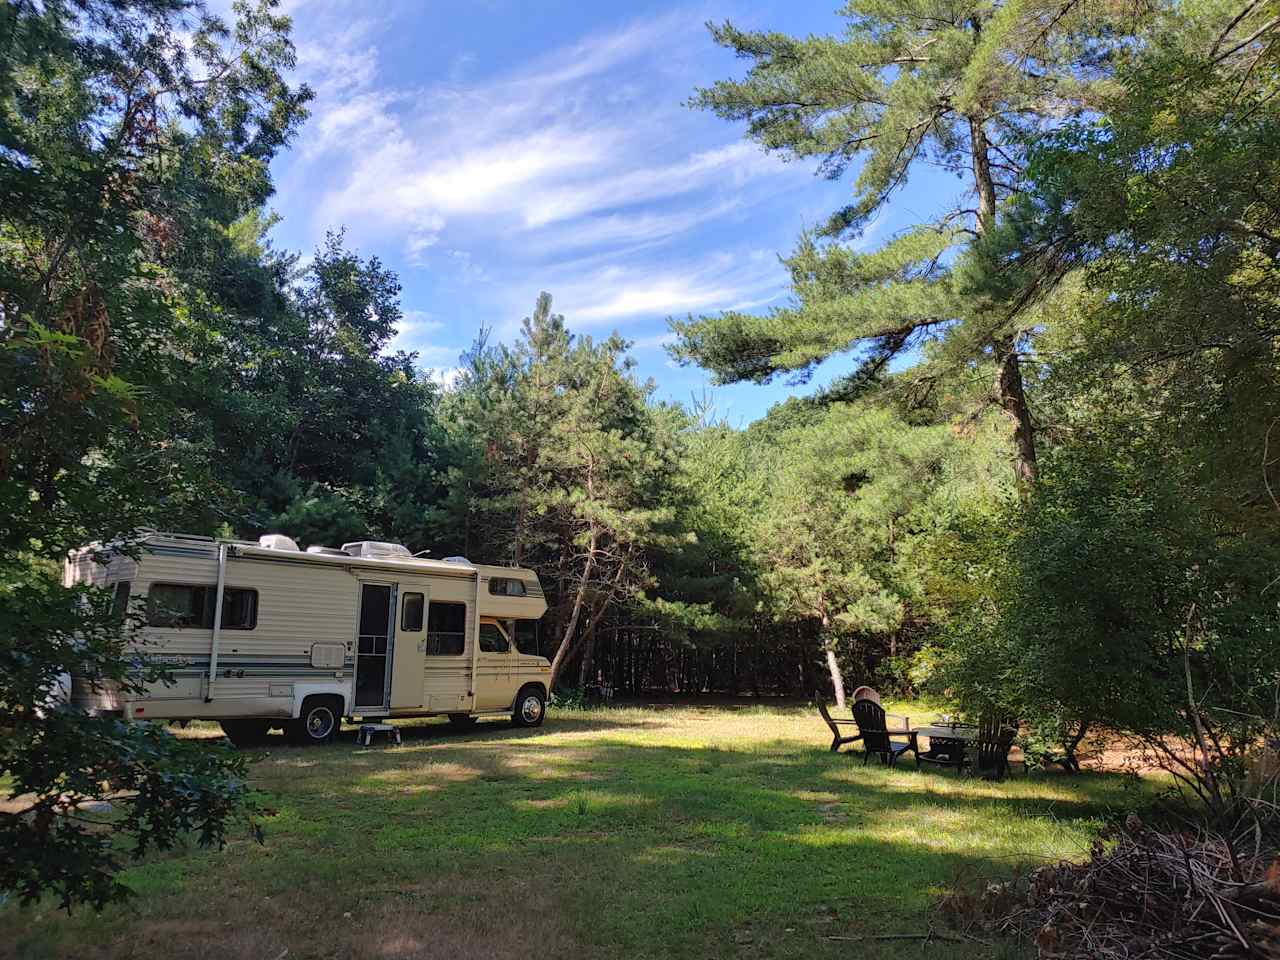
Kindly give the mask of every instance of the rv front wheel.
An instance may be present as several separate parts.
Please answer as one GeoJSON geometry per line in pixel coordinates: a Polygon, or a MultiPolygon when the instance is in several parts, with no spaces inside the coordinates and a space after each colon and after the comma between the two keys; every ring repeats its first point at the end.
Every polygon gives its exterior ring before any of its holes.
{"type": "Polygon", "coordinates": [[[303,704],[300,716],[289,724],[287,732],[291,741],[300,745],[322,744],[328,741],[337,733],[341,722],[339,702],[335,698],[319,697],[306,699],[303,704]]]}
{"type": "Polygon", "coordinates": [[[513,724],[522,727],[535,727],[541,724],[545,716],[545,697],[539,687],[529,686],[522,689],[517,696],[512,717],[513,724]]]}

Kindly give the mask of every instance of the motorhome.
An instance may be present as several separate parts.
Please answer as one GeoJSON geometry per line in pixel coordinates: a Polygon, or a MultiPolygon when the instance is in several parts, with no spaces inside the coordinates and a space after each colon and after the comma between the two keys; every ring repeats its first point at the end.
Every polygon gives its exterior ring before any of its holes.
{"type": "Polygon", "coordinates": [[[342,720],[443,715],[456,725],[468,725],[483,717],[508,716],[519,726],[537,726],[545,716],[551,663],[536,652],[537,625],[547,606],[537,576],[532,570],[472,563],[463,558],[427,559],[394,542],[364,541],[303,550],[287,535],[267,535],[254,542],[149,532],[128,553],[91,546],[70,554],[65,568],[65,585],[88,584],[114,589],[118,609],[136,611],[143,619],[135,655],[164,668],[168,676],[139,695],[73,678],[72,702],[86,709],[139,720],[218,720],[234,743],[250,744],[281,728],[297,743],[322,743],[336,734],[342,720]]]}

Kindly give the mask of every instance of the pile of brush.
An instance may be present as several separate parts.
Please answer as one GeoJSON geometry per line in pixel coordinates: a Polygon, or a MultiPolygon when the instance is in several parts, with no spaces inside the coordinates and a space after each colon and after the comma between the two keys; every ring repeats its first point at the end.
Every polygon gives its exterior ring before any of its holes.
{"type": "Polygon", "coordinates": [[[1132,814],[1111,836],[1094,844],[1088,862],[1050,865],[1005,882],[960,885],[938,904],[945,920],[964,934],[1012,934],[1035,942],[1041,958],[1151,958],[1155,960],[1280,960],[1280,857],[1258,822],[1227,835],[1208,831],[1164,832],[1148,828],[1132,814]]]}

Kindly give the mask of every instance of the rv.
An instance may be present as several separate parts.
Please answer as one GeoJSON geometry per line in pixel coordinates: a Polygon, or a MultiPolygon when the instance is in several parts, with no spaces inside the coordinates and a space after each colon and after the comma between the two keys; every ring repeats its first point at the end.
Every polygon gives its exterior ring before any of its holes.
{"type": "Polygon", "coordinates": [[[509,716],[517,726],[537,726],[545,718],[550,662],[535,653],[537,624],[547,607],[536,573],[527,569],[474,564],[459,556],[440,560],[414,556],[402,545],[371,540],[303,550],[290,538],[276,534],[261,537],[257,543],[166,533],[147,533],[129,555],[96,547],[72,552],[67,562],[63,582],[114,588],[118,609],[141,611],[146,619],[135,654],[165,669],[168,682],[151,683],[142,695],[72,678],[72,702],[85,709],[140,720],[217,719],[234,744],[250,745],[280,727],[297,743],[324,743],[336,733],[342,720],[442,715],[462,727],[482,717],[509,716]]]}

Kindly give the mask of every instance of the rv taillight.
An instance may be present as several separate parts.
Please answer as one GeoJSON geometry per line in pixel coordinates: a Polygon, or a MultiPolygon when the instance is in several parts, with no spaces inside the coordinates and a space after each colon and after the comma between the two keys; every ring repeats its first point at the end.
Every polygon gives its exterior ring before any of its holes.
{"type": "Polygon", "coordinates": [[[145,708],[139,707],[134,709],[135,715],[141,715],[145,712],[145,708]]]}

